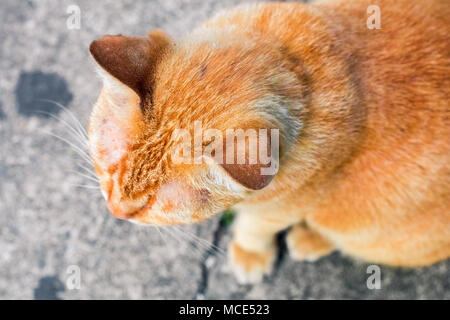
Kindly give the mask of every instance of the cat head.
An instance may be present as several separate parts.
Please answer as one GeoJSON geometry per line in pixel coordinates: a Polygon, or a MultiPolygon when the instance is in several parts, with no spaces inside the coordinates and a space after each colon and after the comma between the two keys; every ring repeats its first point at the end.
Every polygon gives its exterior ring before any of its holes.
{"type": "Polygon", "coordinates": [[[139,223],[161,225],[197,222],[235,204],[250,194],[266,187],[277,173],[279,155],[292,135],[295,125],[288,120],[298,111],[298,83],[287,68],[278,61],[280,53],[266,46],[249,41],[237,41],[226,35],[214,35],[214,41],[202,38],[175,44],[163,31],[155,30],[145,37],[107,36],[92,42],[90,51],[98,65],[103,82],[103,88],[91,114],[89,130],[90,151],[109,210],[117,217],[139,223]]]}

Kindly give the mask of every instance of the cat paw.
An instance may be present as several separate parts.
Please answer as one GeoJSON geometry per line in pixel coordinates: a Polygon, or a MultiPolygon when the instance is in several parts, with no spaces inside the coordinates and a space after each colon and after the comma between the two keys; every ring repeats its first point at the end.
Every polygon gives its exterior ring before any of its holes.
{"type": "Polygon", "coordinates": [[[291,258],[298,261],[306,261],[313,262],[330,253],[334,250],[334,246],[330,242],[324,238],[318,233],[302,225],[299,225],[292,228],[289,232],[286,239],[287,245],[291,258]]]}
{"type": "Polygon", "coordinates": [[[264,252],[254,252],[246,250],[236,243],[232,242],[229,247],[228,251],[229,257],[233,272],[240,284],[255,284],[261,282],[263,279],[264,275],[269,275],[272,271],[276,256],[276,247],[274,245],[264,252]]]}

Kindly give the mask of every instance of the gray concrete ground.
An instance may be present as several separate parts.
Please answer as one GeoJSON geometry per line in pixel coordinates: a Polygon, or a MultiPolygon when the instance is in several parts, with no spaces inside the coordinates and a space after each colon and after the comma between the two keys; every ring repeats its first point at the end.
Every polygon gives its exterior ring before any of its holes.
{"type": "Polygon", "coordinates": [[[74,172],[82,172],[77,163],[84,163],[72,148],[47,133],[51,133],[70,139],[64,122],[75,125],[71,112],[85,127],[89,113],[101,86],[88,53],[89,42],[104,34],[144,34],[150,29],[161,28],[177,38],[220,8],[231,6],[239,1],[164,0],[154,1],[92,1],[82,0],[60,1],[56,0],[32,1],[1,0],[0,5],[0,284],[0,299],[116,299],[218,298],[327,299],[337,298],[372,299],[377,298],[450,299],[450,260],[427,268],[410,270],[381,267],[382,282],[380,290],[368,290],[366,265],[336,253],[315,263],[292,262],[286,254],[281,254],[276,273],[258,286],[240,286],[234,281],[222,251],[209,249],[212,242],[224,250],[230,238],[230,229],[217,218],[202,224],[172,228],[144,228],[116,220],[109,215],[97,189],[75,188],[74,184],[96,184],[74,172]],[[67,9],[73,3],[81,8],[81,29],[69,30],[66,25],[67,9]],[[81,289],[70,289],[70,273],[72,265],[80,267],[81,289]],[[62,110],[45,99],[53,100],[67,106],[68,110],[62,110]]]}

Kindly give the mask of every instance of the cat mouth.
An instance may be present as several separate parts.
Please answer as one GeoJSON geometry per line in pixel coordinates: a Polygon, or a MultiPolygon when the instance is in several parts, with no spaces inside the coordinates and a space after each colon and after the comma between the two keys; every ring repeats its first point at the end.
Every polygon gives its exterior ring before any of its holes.
{"type": "Polygon", "coordinates": [[[185,224],[193,221],[184,221],[169,215],[165,215],[158,212],[151,211],[151,206],[147,204],[141,208],[130,215],[126,220],[134,224],[144,226],[165,226],[179,224],[185,224]]]}
{"type": "Polygon", "coordinates": [[[121,220],[125,220],[136,219],[145,215],[151,207],[147,204],[144,205],[140,208],[136,210],[132,211],[117,210],[117,207],[113,204],[111,202],[107,201],[107,206],[110,213],[116,218],[121,220]]]}
{"type": "MultiPolygon", "coordinates": [[[[137,221],[139,221],[138,218],[142,217],[147,214],[149,209],[151,209],[151,207],[147,204],[146,204],[142,206],[142,207],[128,215],[129,217],[125,220],[128,220],[132,222],[137,221]]],[[[141,222],[140,224],[145,224],[141,222]]]]}

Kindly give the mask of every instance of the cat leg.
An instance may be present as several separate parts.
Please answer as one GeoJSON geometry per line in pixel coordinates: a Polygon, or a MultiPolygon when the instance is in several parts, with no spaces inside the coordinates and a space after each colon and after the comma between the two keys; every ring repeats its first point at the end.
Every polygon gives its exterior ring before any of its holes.
{"type": "Polygon", "coordinates": [[[276,234],[294,223],[291,219],[278,217],[274,218],[273,214],[251,213],[243,212],[238,214],[234,227],[234,236],[228,250],[229,258],[233,270],[239,282],[243,284],[260,282],[263,278],[263,276],[271,273],[275,262],[277,253],[276,242],[276,234]]]}
{"type": "Polygon", "coordinates": [[[292,259],[302,261],[314,261],[332,252],[334,249],[334,245],[317,232],[309,228],[303,224],[297,224],[289,231],[286,240],[290,255],[292,259]]]}

